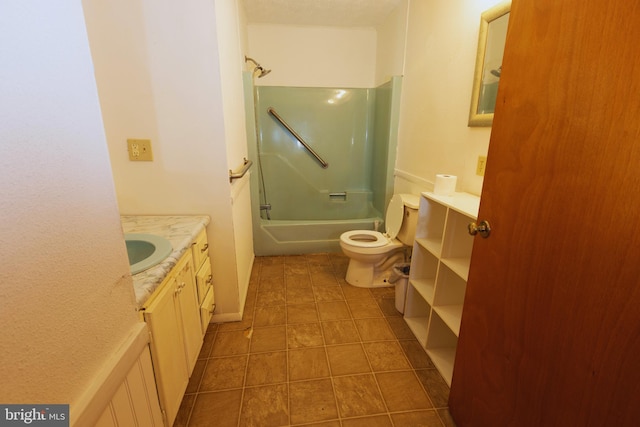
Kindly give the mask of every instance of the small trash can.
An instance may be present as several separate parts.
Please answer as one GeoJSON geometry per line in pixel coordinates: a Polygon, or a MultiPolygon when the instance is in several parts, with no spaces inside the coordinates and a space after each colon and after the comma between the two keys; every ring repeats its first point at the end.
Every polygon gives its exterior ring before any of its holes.
{"type": "Polygon", "coordinates": [[[404,313],[405,298],[407,290],[410,267],[410,263],[399,263],[394,265],[392,272],[389,278],[389,283],[395,284],[395,307],[400,313],[404,313]]]}

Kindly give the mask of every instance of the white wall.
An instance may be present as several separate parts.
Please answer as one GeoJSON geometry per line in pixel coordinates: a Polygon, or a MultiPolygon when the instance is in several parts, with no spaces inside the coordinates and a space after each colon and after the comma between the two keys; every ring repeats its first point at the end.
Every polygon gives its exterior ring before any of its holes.
{"type": "Polygon", "coordinates": [[[0,379],[0,403],[69,403],[73,406],[100,369],[139,324],[136,314],[132,285],[110,168],[85,26],[80,2],[16,1],[0,3],[0,137],[0,257],[3,263],[0,273],[0,379]]]}
{"type": "Polygon", "coordinates": [[[391,76],[399,76],[404,75],[405,48],[407,32],[408,8],[409,0],[402,0],[387,19],[376,28],[376,38],[377,42],[376,55],[376,70],[375,87],[379,86],[390,80],[391,76]]]}
{"type": "Polygon", "coordinates": [[[331,27],[258,24],[248,24],[248,56],[259,62],[264,68],[273,70],[270,74],[256,80],[256,85],[306,87],[341,87],[364,88],[374,87],[376,67],[376,32],[374,28],[335,28],[331,27]]]}
{"type": "Polygon", "coordinates": [[[481,12],[500,2],[495,0],[466,0],[454,2],[446,0],[410,1],[407,44],[401,106],[398,153],[395,188],[395,192],[431,190],[436,173],[446,173],[459,176],[457,190],[480,194],[482,186],[482,177],[475,175],[477,156],[487,154],[491,128],[471,128],[467,126],[481,12]]]}
{"type": "Polygon", "coordinates": [[[240,313],[238,271],[247,268],[247,246],[252,247],[251,241],[239,249],[233,228],[250,221],[250,211],[234,213],[228,170],[234,169],[241,163],[246,144],[241,78],[242,60],[237,45],[239,37],[234,0],[174,2],[159,2],[152,0],[83,0],[118,200],[121,214],[205,214],[211,217],[208,233],[211,249],[214,285],[216,294],[216,313],[240,313]],[[151,138],[154,157],[154,162],[132,162],[127,159],[126,138],[151,138]],[[238,261],[236,250],[241,251],[243,259],[238,261]],[[234,215],[239,219],[240,224],[234,224],[234,215]]]}

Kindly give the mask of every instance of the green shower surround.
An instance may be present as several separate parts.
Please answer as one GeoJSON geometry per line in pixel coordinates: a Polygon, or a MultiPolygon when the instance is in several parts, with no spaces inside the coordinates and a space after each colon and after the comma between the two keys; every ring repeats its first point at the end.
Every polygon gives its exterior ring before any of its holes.
{"type": "Polygon", "coordinates": [[[389,145],[392,87],[391,82],[376,89],[310,88],[260,86],[255,88],[260,160],[264,175],[266,200],[271,206],[271,218],[282,220],[322,220],[367,218],[383,213],[387,202],[389,145]],[[327,169],[322,168],[316,159],[266,110],[271,107],[330,165],[327,169]],[[346,200],[340,197],[329,197],[330,193],[347,193],[346,200]]]}
{"type": "Polygon", "coordinates": [[[340,251],[339,238],[343,232],[356,229],[373,229],[375,224],[383,224],[382,216],[393,193],[393,177],[397,140],[401,77],[394,77],[387,83],[373,89],[309,88],[254,86],[254,79],[249,71],[242,74],[244,79],[248,156],[256,163],[251,172],[251,201],[253,216],[254,251],[256,255],[277,255],[340,251]],[[325,170],[267,111],[270,106],[330,165],[325,170]],[[271,204],[270,221],[259,208],[264,202],[271,204]],[[263,174],[266,190],[266,201],[261,182],[263,174]],[[346,192],[346,200],[342,197],[329,194],[346,192]]]}

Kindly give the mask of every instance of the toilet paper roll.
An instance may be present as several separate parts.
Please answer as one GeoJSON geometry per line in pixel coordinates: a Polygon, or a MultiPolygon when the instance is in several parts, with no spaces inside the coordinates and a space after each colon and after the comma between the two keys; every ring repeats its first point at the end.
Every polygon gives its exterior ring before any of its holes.
{"type": "Polygon", "coordinates": [[[457,176],[444,174],[437,174],[434,187],[434,194],[444,196],[451,196],[455,192],[457,180],[457,176]]]}

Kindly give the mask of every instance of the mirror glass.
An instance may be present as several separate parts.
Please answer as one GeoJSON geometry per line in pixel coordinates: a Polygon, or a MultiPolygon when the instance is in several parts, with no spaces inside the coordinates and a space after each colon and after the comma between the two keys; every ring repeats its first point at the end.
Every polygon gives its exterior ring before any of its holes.
{"type": "Polygon", "coordinates": [[[481,19],[474,79],[469,119],[469,126],[491,126],[497,97],[497,92],[502,70],[502,62],[507,31],[511,1],[500,4],[482,13],[481,19]]]}

